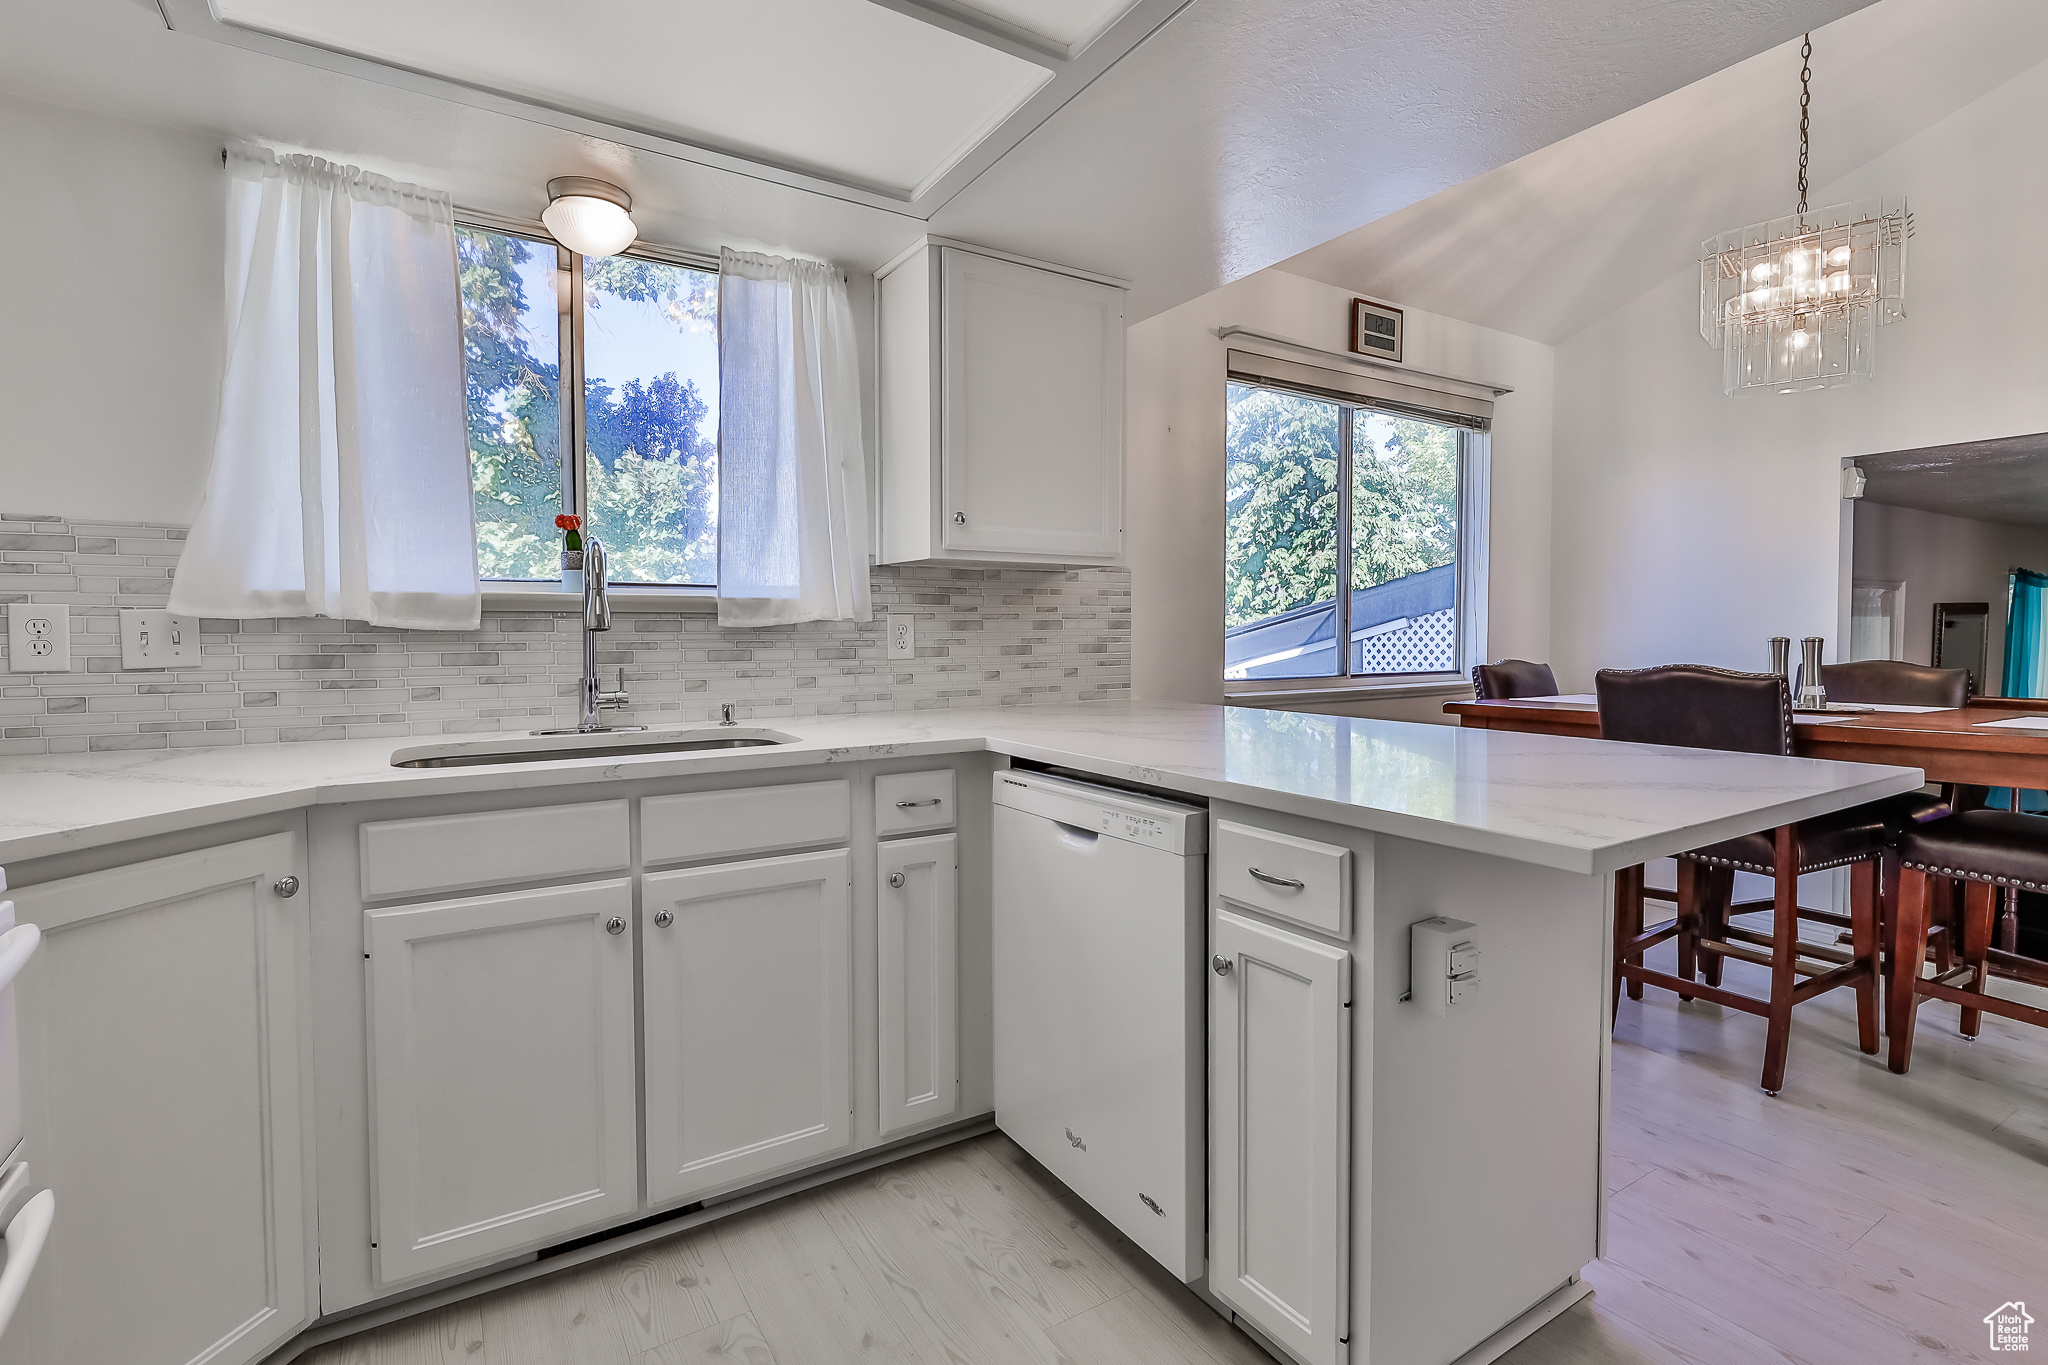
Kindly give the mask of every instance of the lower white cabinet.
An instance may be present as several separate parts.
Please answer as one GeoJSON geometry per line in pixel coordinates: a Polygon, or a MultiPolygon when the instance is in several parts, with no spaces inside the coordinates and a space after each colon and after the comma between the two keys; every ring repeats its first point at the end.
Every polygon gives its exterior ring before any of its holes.
{"type": "Polygon", "coordinates": [[[877,850],[877,970],[879,1058],[879,1132],[886,1136],[954,1116],[958,1106],[958,1013],[957,990],[958,930],[957,835],[949,834],[882,843],[877,850]]]}
{"type": "Polygon", "coordinates": [[[638,1207],[631,883],[612,880],[365,911],[368,978],[373,1199],[377,1278],[387,1284],[560,1239],[629,1215],[638,1207]]]}
{"type": "Polygon", "coordinates": [[[1306,1365],[1338,1365],[1347,1359],[1349,1278],[1350,954],[1342,949],[1220,909],[1212,917],[1210,992],[1210,1289],[1245,1319],[1306,1365]]]}
{"type": "Polygon", "coordinates": [[[684,1201],[816,1160],[851,1144],[851,929],[850,854],[839,850],[648,874],[643,879],[643,988],[648,1198],[655,1206],[684,1201]]]}
{"type": "Polygon", "coordinates": [[[41,925],[44,945],[17,982],[30,1168],[56,1191],[56,1225],[16,1327],[0,1350],[0,1358],[43,1365],[185,1365],[241,1365],[261,1358],[310,1320],[310,1048],[306,1024],[308,909],[302,841],[296,833],[275,834],[16,891],[17,920],[41,925]]]}

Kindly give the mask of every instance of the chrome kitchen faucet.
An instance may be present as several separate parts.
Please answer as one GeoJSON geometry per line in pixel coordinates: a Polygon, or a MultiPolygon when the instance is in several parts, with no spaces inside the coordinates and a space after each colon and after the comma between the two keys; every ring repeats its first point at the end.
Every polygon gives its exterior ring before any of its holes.
{"type": "Polygon", "coordinates": [[[599,719],[600,710],[625,707],[632,701],[624,683],[624,669],[619,669],[617,690],[603,690],[597,678],[595,634],[611,630],[611,610],[609,601],[607,553],[601,541],[593,535],[584,537],[584,600],[579,724],[572,728],[533,731],[541,735],[639,731],[648,728],[640,725],[606,726],[599,719]]]}

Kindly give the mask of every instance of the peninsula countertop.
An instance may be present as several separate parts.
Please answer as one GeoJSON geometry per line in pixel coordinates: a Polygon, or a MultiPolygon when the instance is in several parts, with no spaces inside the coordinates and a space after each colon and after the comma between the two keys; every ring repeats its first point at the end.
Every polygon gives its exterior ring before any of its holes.
{"type": "Polygon", "coordinates": [[[399,750],[506,738],[500,736],[448,736],[0,758],[0,864],[295,808],[436,794],[564,787],[651,778],[983,751],[1582,874],[1600,874],[1707,843],[1911,790],[1923,782],[1918,769],[1618,743],[1580,738],[1207,705],[1100,703],[982,710],[759,719],[748,723],[796,737],[792,744],[682,754],[602,755],[539,763],[420,769],[390,767],[399,750]]]}

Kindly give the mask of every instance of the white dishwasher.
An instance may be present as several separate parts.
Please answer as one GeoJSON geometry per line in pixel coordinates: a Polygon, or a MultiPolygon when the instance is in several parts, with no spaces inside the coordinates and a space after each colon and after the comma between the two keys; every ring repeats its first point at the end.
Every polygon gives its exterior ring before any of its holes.
{"type": "Polygon", "coordinates": [[[1204,976],[1206,812],[1118,790],[1030,772],[1004,771],[994,780],[994,986],[996,1119],[1001,1129],[1154,1258],[1185,1282],[1203,1274],[1205,1226],[1204,976]]]}

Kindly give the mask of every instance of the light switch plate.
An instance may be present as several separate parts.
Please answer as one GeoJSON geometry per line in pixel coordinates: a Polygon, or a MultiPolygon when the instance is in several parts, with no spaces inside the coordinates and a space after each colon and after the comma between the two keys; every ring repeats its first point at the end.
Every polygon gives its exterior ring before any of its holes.
{"type": "Polygon", "coordinates": [[[119,614],[123,670],[136,670],[198,667],[200,660],[200,639],[197,619],[160,610],[122,609],[119,614]]]}
{"type": "Polygon", "coordinates": [[[8,608],[9,641],[8,666],[11,672],[71,672],[69,608],[62,604],[11,603],[8,608]]]}
{"type": "Polygon", "coordinates": [[[892,659],[915,659],[914,617],[907,615],[892,614],[887,617],[888,639],[887,656],[892,659]]]}

